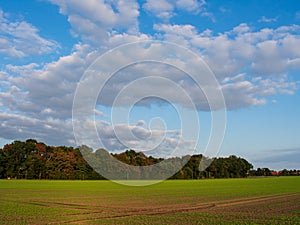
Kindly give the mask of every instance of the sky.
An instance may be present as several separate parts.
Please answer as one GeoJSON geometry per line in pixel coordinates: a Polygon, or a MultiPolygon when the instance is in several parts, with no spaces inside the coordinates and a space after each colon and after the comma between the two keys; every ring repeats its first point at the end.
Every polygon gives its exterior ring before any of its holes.
{"type": "Polygon", "coordinates": [[[211,140],[215,156],[237,155],[250,161],[256,167],[267,167],[278,170],[300,168],[300,89],[300,2],[296,0],[207,1],[201,0],[159,0],[129,1],[105,0],[29,0],[25,1],[11,0],[0,0],[0,146],[13,141],[32,138],[50,145],[77,146],[85,142],[95,148],[103,147],[114,153],[130,148],[157,156],[169,157],[176,148],[182,153],[210,153],[206,148],[211,140]],[[76,122],[82,112],[79,106],[85,106],[93,113],[84,121],[76,122]],[[104,74],[117,66],[121,67],[105,81],[104,74]],[[215,139],[210,135],[215,127],[220,130],[215,139]],[[97,97],[93,106],[89,107],[89,97],[97,97]],[[86,80],[89,85],[80,92],[80,88],[86,80]],[[191,78],[191,74],[199,78],[201,85],[191,78]],[[210,84],[204,74],[213,78],[210,84]],[[97,77],[93,77],[93,70],[97,70],[97,77]],[[222,96],[225,105],[219,105],[222,96]],[[218,136],[224,129],[224,136],[218,136]]]}

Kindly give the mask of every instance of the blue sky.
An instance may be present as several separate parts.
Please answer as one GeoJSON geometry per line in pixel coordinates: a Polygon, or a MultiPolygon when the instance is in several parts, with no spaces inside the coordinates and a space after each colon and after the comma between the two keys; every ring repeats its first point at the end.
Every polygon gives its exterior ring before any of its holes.
{"type": "MultiPolygon", "coordinates": [[[[227,119],[225,137],[218,156],[226,156],[232,154],[247,158],[256,167],[269,167],[274,169],[299,168],[300,150],[300,89],[300,2],[296,0],[229,1],[163,0],[127,1],[35,0],[22,1],[12,0],[8,1],[0,0],[0,145],[19,139],[33,138],[51,145],[76,145],[73,132],[72,119],[72,106],[76,88],[84,73],[97,58],[107,51],[121,45],[138,41],[152,40],[167,41],[188,48],[202,58],[212,71],[218,81],[226,102],[227,119]]],[[[163,155],[176,145],[187,149],[191,148],[191,136],[182,138],[179,131],[182,125],[175,106],[184,107],[184,101],[173,91],[166,92],[163,86],[146,84],[142,88],[151,88],[156,95],[163,94],[176,102],[157,101],[154,97],[134,104],[127,122],[117,124],[119,132],[131,131],[137,136],[134,140],[124,134],[125,142],[118,141],[112,128],[111,110],[113,99],[123,87],[140,78],[152,75],[166,77],[183,86],[196,105],[200,124],[200,135],[197,144],[197,151],[202,153],[208,140],[211,127],[211,114],[203,102],[202,96],[185,74],[169,66],[152,63],[142,63],[122,70],[111,79],[97,102],[96,108],[97,130],[102,139],[104,147],[112,151],[120,151],[129,147],[139,150],[148,149],[150,142],[137,141],[139,137],[146,138],[151,134],[152,144],[165,137],[158,147],[163,155]],[[152,125],[154,130],[148,133],[152,125]]],[[[138,93],[134,90],[123,100],[133,99],[138,93]]],[[[110,63],[118,63],[122,59],[116,58],[110,63]]]]}

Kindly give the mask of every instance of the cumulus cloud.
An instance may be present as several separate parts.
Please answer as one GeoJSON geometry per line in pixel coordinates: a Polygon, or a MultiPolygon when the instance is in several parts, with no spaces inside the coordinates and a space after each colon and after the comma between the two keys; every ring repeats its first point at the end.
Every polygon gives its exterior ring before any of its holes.
{"type": "Polygon", "coordinates": [[[63,1],[59,0],[49,0],[50,2],[59,6],[61,14],[68,16],[68,20],[72,27],[72,32],[74,36],[79,36],[86,41],[90,41],[94,44],[99,46],[106,47],[109,38],[112,32],[118,30],[122,30],[127,33],[132,34],[138,33],[138,26],[139,6],[137,2],[133,0],[125,1],[102,1],[94,0],[85,2],[80,0],[63,1]]]}
{"type": "MultiPolygon", "coordinates": [[[[266,104],[268,96],[280,94],[294,94],[299,84],[289,78],[289,70],[300,70],[300,27],[295,25],[256,30],[245,23],[239,25],[226,32],[215,34],[209,30],[200,32],[193,26],[188,24],[182,25],[162,23],[153,25],[155,35],[139,33],[138,27],[139,5],[134,1],[90,1],[86,2],[79,0],[64,1],[50,0],[54,4],[58,5],[61,13],[67,16],[72,28],[73,35],[78,36],[82,42],[74,46],[73,50],[69,55],[61,56],[58,60],[44,64],[32,63],[24,65],[7,65],[0,73],[0,82],[1,132],[0,136],[8,139],[37,137],[46,140],[51,144],[66,144],[75,143],[72,134],[72,106],[76,88],[83,74],[91,64],[105,49],[125,43],[160,38],[189,48],[201,57],[211,68],[220,84],[218,89],[222,90],[225,98],[227,109],[232,110],[247,107],[266,104]]],[[[111,106],[120,91],[137,79],[156,76],[171,80],[188,94],[198,110],[210,111],[207,98],[199,86],[187,74],[177,69],[181,68],[185,71],[196,71],[195,62],[173,58],[157,44],[146,48],[134,48],[109,59],[101,69],[107,72],[112,67],[119,64],[126,65],[133,58],[144,59],[148,53],[153,58],[168,59],[169,65],[157,63],[138,63],[118,71],[108,82],[100,94],[97,102],[98,106],[111,106]],[[177,64],[177,68],[170,66],[177,64]]],[[[148,149],[160,140],[159,148],[152,150],[163,150],[167,155],[177,146],[187,149],[192,148],[191,141],[182,139],[177,130],[148,130],[145,121],[139,121],[136,125],[120,124],[116,125],[124,142],[120,141],[114,132],[112,124],[100,119],[96,125],[106,147],[112,150],[120,150],[126,147],[148,149]]],[[[49,53],[58,47],[54,41],[44,39],[38,35],[38,30],[33,26],[25,22],[12,22],[0,11],[1,32],[6,32],[0,37],[1,53],[19,58],[31,54],[49,53]]],[[[177,92],[166,83],[153,79],[153,82],[140,83],[131,89],[131,93],[121,96],[121,102],[125,105],[147,91],[163,96],[176,104],[188,107],[184,92],[177,92]]],[[[201,10],[205,5],[204,1],[187,0],[173,1],[148,1],[142,7],[149,12],[155,14],[166,21],[175,15],[177,9],[195,13],[210,13],[201,10]]],[[[87,128],[91,126],[91,120],[81,126],[91,142],[99,137],[90,136],[87,128]]],[[[146,98],[139,103],[144,106],[158,103],[157,98],[146,98]]],[[[98,119],[106,116],[102,111],[94,110],[93,112],[98,119]]],[[[202,77],[204,87],[214,93],[216,87],[209,87],[202,77]]],[[[96,90],[91,89],[86,90],[87,97],[96,90]]]]}
{"type": "Polygon", "coordinates": [[[267,103],[266,97],[281,94],[286,94],[290,95],[294,94],[298,87],[298,83],[289,81],[287,76],[283,75],[276,77],[269,77],[264,79],[256,77],[249,81],[244,78],[246,77],[238,75],[230,80],[226,79],[222,86],[222,90],[225,98],[227,109],[236,109],[246,107],[259,105],[263,105],[267,103]]]}
{"type": "MultiPolygon", "coordinates": [[[[200,1],[196,0],[180,0],[176,1],[164,0],[158,1],[152,0],[148,0],[143,4],[143,8],[157,17],[166,21],[176,15],[176,10],[180,10],[192,13],[196,13],[196,14],[203,10],[203,5],[204,7],[207,3],[203,0],[200,1]]],[[[205,16],[207,15],[202,15],[205,16]]]]}
{"type": "Polygon", "coordinates": [[[180,44],[193,49],[201,54],[212,69],[216,74],[218,78],[230,76],[235,76],[237,72],[241,71],[243,68],[250,67],[253,73],[263,75],[278,74],[286,72],[289,68],[289,64],[287,59],[291,60],[299,58],[299,54],[300,39],[299,37],[300,27],[296,25],[292,25],[288,27],[284,26],[274,29],[262,29],[258,31],[252,31],[247,24],[243,23],[234,28],[230,31],[216,35],[215,36],[206,31],[201,33],[197,32],[194,26],[190,25],[175,25],[157,24],[153,26],[155,30],[163,34],[166,40],[180,44]]]}
{"type": "Polygon", "coordinates": [[[48,40],[44,38],[39,35],[39,30],[35,27],[25,21],[10,21],[9,17],[0,9],[0,54],[15,58],[19,58],[24,57],[30,55],[40,55],[53,52],[60,46],[56,42],[52,40],[48,40]]]}
{"type": "Polygon", "coordinates": [[[296,59],[288,60],[288,67],[293,70],[300,70],[300,58],[294,58],[296,59]]]}
{"type": "Polygon", "coordinates": [[[143,120],[138,120],[137,124],[135,125],[138,126],[142,126],[142,127],[146,126],[146,122],[143,120]]]}
{"type": "Polygon", "coordinates": [[[54,118],[70,118],[73,98],[76,86],[85,70],[95,57],[96,53],[90,50],[88,45],[79,45],[79,44],[74,47],[74,51],[71,55],[60,57],[58,61],[49,63],[41,68],[37,68],[37,64],[33,63],[20,66],[6,65],[6,79],[2,81],[4,90],[0,90],[0,98],[6,108],[11,111],[19,111],[25,114],[34,115],[34,117],[48,117],[52,116],[54,118]]]}
{"type": "Polygon", "coordinates": [[[148,0],[143,6],[144,9],[154,14],[159,18],[164,19],[170,19],[174,14],[173,9],[174,11],[174,5],[170,3],[170,2],[166,0],[158,1],[152,0],[148,0]]]}
{"type": "MultiPolygon", "coordinates": [[[[299,64],[300,41],[297,35],[289,32],[298,32],[299,26],[285,27],[280,27],[276,29],[264,29],[253,32],[246,24],[242,24],[225,33],[214,36],[211,32],[207,31],[200,33],[191,25],[176,25],[156,24],[154,29],[165,34],[164,39],[184,45],[196,51],[203,57],[215,74],[220,83],[228,109],[234,109],[256,105],[261,105],[267,102],[266,97],[278,94],[293,94],[297,88],[297,83],[292,81],[285,75],[289,69],[298,70],[299,64]],[[244,70],[243,75],[239,73],[244,70]]],[[[55,62],[48,63],[42,67],[35,63],[20,66],[6,65],[6,71],[2,71],[1,90],[0,95],[2,106],[11,111],[18,111],[38,118],[49,117],[64,119],[70,118],[75,89],[82,75],[90,64],[100,54],[92,49],[86,44],[77,44],[70,55],[63,56],[55,62]]],[[[98,103],[109,107],[122,88],[139,78],[153,76],[160,76],[172,80],[188,93],[198,108],[202,110],[209,110],[207,100],[200,88],[188,76],[177,69],[167,65],[149,64],[137,64],[124,69],[111,78],[102,92],[102,98],[98,103]]],[[[175,95],[162,82],[154,84],[150,83],[143,83],[132,90],[136,95],[150,89],[153,93],[159,93],[180,104],[186,104],[183,95],[175,95]]],[[[135,49],[134,52],[127,51],[125,56],[120,54],[107,62],[108,67],[112,67],[113,63],[128,62],[132,56],[142,59],[146,49],[135,49]]],[[[137,40],[141,38],[150,39],[151,37],[145,35],[141,37],[133,35],[114,35],[109,41],[116,43],[127,37],[137,40]]],[[[175,64],[187,70],[191,69],[191,64],[187,65],[185,61],[172,59],[175,64]]],[[[152,51],[153,56],[161,57],[169,53],[160,51],[153,46],[152,51]]],[[[158,99],[144,99],[143,104],[151,104],[158,99]]],[[[130,96],[123,96],[123,103],[130,102],[130,96]]]]}
{"type": "Polygon", "coordinates": [[[176,2],[175,0],[176,6],[179,9],[185,10],[189,12],[199,12],[204,5],[206,5],[206,4],[205,0],[199,0],[201,1],[195,0],[177,0],[176,2]]]}
{"type": "Polygon", "coordinates": [[[75,127],[80,127],[81,129],[76,129],[75,134],[76,135],[78,144],[87,144],[95,149],[104,148],[113,152],[118,152],[123,151],[126,149],[133,149],[144,152],[146,154],[157,157],[162,157],[181,156],[187,154],[193,154],[196,145],[194,140],[188,140],[183,138],[180,130],[172,130],[150,129],[145,128],[138,125],[132,125],[120,123],[114,125],[108,122],[101,120],[92,121],[88,119],[86,120],[75,120],[74,123],[76,123],[75,127]],[[93,132],[93,127],[97,127],[97,133],[93,132]]]}
{"type": "Polygon", "coordinates": [[[46,118],[40,119],[23,115],[19,115],[15,113],[6,113],[0,112],[0,135],[1,137],[9,140],[14,139],[22,139],[35,138],[39,140],[50,144],[57,145],[76,145],[72,132],[72,125],[71,121],[67,121],[58,119],[51,118],[45,119],[46,118]]]}

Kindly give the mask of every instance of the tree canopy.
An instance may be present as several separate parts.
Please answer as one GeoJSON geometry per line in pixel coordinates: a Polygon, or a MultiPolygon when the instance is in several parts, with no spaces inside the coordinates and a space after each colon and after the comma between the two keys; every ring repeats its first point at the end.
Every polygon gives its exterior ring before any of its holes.
{"type": "MultiPolygon", "coordinates": [[[[29,139],[24,142],[20,141],[15,141],[10,144],[5,145],[0,151],[0,179],[8,178],[23,179],[106,179],[100,175],[87,163],[85,159],[88,155],[83,155],[79,148],[68,147],[64,146],[49,146],[33,139],[29,139]]],[[[215,158],[209,166],[203,171],[199,170],[199,166],[202,159],[206,158],[200,154],[196,155],[179,157],[167,159],[159,158],[155,158],[151,156],[146,156],[144,153],[131,150],[116,154],[112,154],[103,149],[100,149],[94,152],[91,150],[89,154],[98,157],[104,157],[100,160],[105,160],[105,157],[113,157],[125,164],[136,166],[136,174],[146,179],[152,174],[145,174],[141,166],[147,166],[156,164],[164,161],[163,169],[167,170],[179,165],[181,169],[177,173],[170,177],[170,179],[190,179],[213,178],[240,178],[250,176],[290,175],[299,175],[300,170],[295,170],[291,171],[285,170],[276,173],[267,168],[259,168],[253,171],[253,166],[245,159],[233,155],[225,158],[215,158]]],[[[115,168],[111,167],[115,170],[121,170],[124,168],[115,168]]],[[[129,178],[124,175],[124,180],[129,178]]],[[[160,172],[154,170],[153,173],[160,172]]]]}

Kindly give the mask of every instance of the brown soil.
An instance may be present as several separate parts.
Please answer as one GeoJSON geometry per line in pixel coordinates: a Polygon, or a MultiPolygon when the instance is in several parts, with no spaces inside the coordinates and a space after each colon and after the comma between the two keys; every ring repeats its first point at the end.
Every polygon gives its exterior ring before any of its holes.
{"type": "MultiPolygon", "coordinates": [[[[44,206],[55,207],[61,207],[73,209],[78,209],[78,213],[64,214],[65,220],[58,222],[68,224],[72,223],[77,224],[85,224],[95,220],[124,218],[128,217],[145,216],[149,217],[154,216],[164,215],[168,217],[172,217],[184,213],[191,213],[197,215],[203,214],[204,215],[208,214],[222,216],[224,220],[234,217],[237,220],[245,221],[244,220],[257,222],[260,221],[266,221],[270,219],[274,220],[274,217],[286,217],[293,216],[300,219],[300,193],[295,194],[282,194],[243,198],[208,202],[196,204],[188,203],[172,204],[161,206],[150,205],[138,206],[134,204],[128,203],[128,205],[113,205],[109,206],[99,203],[98,205],[91,206],[76,204],[67,204],[55,202],[31,202],[31,204],[43,204],[44,206]]],[[[56,224],[55,222],[48,224],[56,224]]]]}

